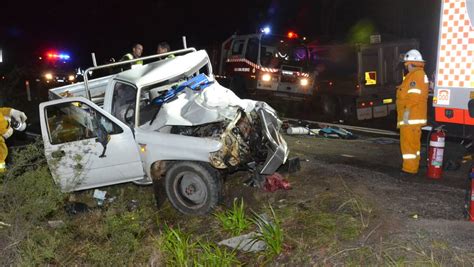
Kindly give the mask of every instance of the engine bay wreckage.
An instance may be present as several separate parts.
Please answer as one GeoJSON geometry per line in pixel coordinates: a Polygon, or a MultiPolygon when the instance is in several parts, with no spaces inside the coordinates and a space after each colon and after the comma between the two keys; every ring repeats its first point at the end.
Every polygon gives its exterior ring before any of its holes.
{"type": "MultiPolygon", "coordinates": [[[[256,175],[269,175],[273,173],[286,161],[289,151],[286,143],[279,131],[282,123],[278,118],[274,109],[264,102],[238,98],[231,90],[222,86],[214,80],[210,80],[206,75],[201,74],[167,91],[158,97],[154,98],[153,103],[161,106],[157,115],[141,129],[160,131],[165,128],[169,128],[169,133],[187,136],[207,138],[218,141],[220,145],[219,149],[209,155],[209,163],[216,169],[238,170],[244,168],[251,168],[256,175]]],[[[190,151],[194,147],[189,147],[190,151]]]]}

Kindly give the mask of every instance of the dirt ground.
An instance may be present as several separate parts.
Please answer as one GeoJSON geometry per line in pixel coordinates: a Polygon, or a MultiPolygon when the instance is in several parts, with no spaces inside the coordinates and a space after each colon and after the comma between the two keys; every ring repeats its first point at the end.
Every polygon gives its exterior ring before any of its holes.
{"type": "MultiPolygon", "coordinates": [[[[300,157],[302,170],[299,176],[295,175],[291,180],[295,191],[315,190],[318,184],[325,182],[329,188],[335,184],[345,183],[353,192],[368,199],[374,206],[377,222],[365,242],[376,242],[383,238],[398,242],[418,243],[439,240],[456,249],[461,255],[463,252],[474,253],[474,224],[466,221],[463,214],[468,162],[464,163],[459,170],[446,172],[442,180],[434,181],[425,178],[426,166],[421,168],[418,176],[406,178],[399,176],[399,167],[401,163],[401,157],[396,139],[360,136],[355,140],[328,139],[319,137],[299,136],[285,136],[293,155],[300,157]],[[312,174],[306,177],[306,173],[312,174]],[[383,140],[385,144],[379,143],[383,140]]],[[[448,144],[448,149],[455,149],[457,144],[448,144]]],[[[299,195],[299,191],[292,194],[299,195]]]]}
{"type": "MultiPolygon", "coordinates": [[[[323,196],[352,195],[359,197],[370,206],[370,216],[366,218],[366,228],[355,240],[339,243],[338,253],[327,253],[318,245],[303,252],[307,260],[300,262],[286,261],[282,259],[283,265],[292,264],[302,265],[323,264],[335,265],[353,262],[351,251],[358,250],[356,264],[401,264],[387,259],[405,259],[400,263],[438,265],[455,265],[474,266],[474,223],[468,222],[464,216],[464,203],[467,175],[470,162],[464,162],[457,171],[446,171],[441,180],[431,180],[425,177],[426,167],[423,161],[418,175],[413,177],[400,177],[401,156],[397,139],[380,136],[368,136],[360,135],[354,140],[331,139],[311,136],[285,136],[293,156],[299,157],[301,161],[301,170],[295,173],[285,175],[292,185],[292,190],[282,190],[272,193],[245,187],[235,181],[243,181],[247,176],[241,173],[233,175],[226,185],[225,206],[230,206],[232,199],[243,197],[249,207],[257,207],[272,202],[278,212],[283,213],[286,206],[291,206],[306,210],[317,209],[323,196]],[[362,248],[368,251],[366,256],[359,255],[362,248]],[[367,261],[370,257],[378,257],[382,259],[367,261]]],[[[299,225],[285,224],[286,230],[289,237],[301,232],[302,239],[309,234],[308,229],[312,221],[299,220],[299,225]]],[[[457,158],[464,153],[456,143],[447,143],[447,157],[457,158]]],[[[334,208],[335,212],[340,210],[341,206],[334,208]]],[[[426,152],[422,151],[422,162],[426,152]]]]}

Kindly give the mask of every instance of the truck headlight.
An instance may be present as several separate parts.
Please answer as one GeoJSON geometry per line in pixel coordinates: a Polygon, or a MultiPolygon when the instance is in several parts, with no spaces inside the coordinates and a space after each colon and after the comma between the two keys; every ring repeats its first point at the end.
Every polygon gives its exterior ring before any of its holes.
{"type": "Polygon", "coordinates": [[[52,73],[47,73],[43,76],[47,79],[45,80],[52,80],[53,78],[53,77],[52,73]]]}
{"type": "Polygon", "coordinates": [[[69,75],[68,78],[69,81],[74,81],[75,79],[74,75],[69,75]]]}
{"type": "Polygon", "coordinates": [[[262,81],[267,82],[271,81],[271,75],[267,73],[266,73],[262,75],[261,78],[262,81]]]}
{"type": "Polygon", "coordinates": [[[307,78],[304,78],[300,79],[300,85],[303,86],[307,86],[309,84],[309,80],[307,78]]]}

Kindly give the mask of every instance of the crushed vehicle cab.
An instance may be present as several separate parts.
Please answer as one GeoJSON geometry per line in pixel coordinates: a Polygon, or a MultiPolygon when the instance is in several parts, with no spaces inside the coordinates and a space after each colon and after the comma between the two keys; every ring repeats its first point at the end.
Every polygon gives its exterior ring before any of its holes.
{"type": "MultiPolygon", "coordinates": [[[[212,69],[207,52],[191,48],[143,58],[136,60],[159,60],[117,74],[90,80],[85,76],[84,82],[56,88],[50,90],[50,101],[40,104],[40,120],[45,153],[52,175],[63,191],[75,191],[128,182],[143,184],[157,183],[164,186],[168,198],[174,207],[184,214],[203,214],[208,212],[217,204],[223,181],[222,176],[230,172],[244,169],[253,171],[253,178],[257,183],[262,183],[264,175],[273,174],[286,160],[289,152],[285,141],[279,133],[281,122],[272,108],[265,103],[239,98],[230,90],[223,87],[213,79],[212,69]],[[169,54],[175,54],[174,58],[165,58],[169,54]]],[[[135,61],[131,60],[90,68],[85,73],[135,61]]]]}

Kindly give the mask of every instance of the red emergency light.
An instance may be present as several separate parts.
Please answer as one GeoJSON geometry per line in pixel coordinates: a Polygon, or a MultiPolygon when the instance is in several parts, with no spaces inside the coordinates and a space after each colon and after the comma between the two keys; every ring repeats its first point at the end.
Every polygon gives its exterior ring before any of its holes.
{"type": "Polygon", "coordinates": [[[289,39],[293,39],[298,38],[298,34],[292,31],[289,31],[287,34],[287,36],[289,39]]]}

